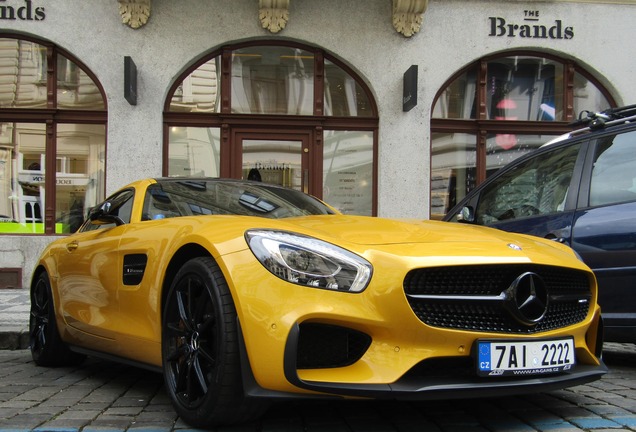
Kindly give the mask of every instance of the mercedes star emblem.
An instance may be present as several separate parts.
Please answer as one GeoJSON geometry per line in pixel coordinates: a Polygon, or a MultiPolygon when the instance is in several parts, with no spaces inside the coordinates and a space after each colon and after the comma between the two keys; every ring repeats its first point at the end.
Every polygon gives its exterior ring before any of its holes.
{"type": "Polygon", "coordinates": [[[549,300],[549,294],[544,281],[539,275],[533,272],[525,272],[516,278],[509,287],[505,290],[505,304],[507,309],[519,323],[529,326],[534,326],[544,317],[547,311],[549,300]]]}

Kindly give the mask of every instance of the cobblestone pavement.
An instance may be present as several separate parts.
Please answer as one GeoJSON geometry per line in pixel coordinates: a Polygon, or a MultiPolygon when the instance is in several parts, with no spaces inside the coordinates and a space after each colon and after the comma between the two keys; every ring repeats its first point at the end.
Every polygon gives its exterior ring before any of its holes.
{"type": "MultiPolygon", "coordinates": [[[[223,428],[218,431],[262,432],[323,432],[394,432],[417,431],[423,432],[542,431],[558,432],[573,431],[636,431],[636,348],[630,344],[609,344],[604,355],[611,371],[603,379],[590,384],[548,393],[503,398],[430,402],[330,401],[281,402],[271,408],[260,422],[233,428],[223,428]]],[[[38,431],[75,432],[113,432],[117,431],[164,432],[193,430],[177,418],[164,391],[160,374],[92,358],[77,368],[43,368],[35,366],[28,350],[0,350],[0,432],[38,431]]]]}
{"type": "Polygon", "coordinates": [[[0,289],[0,350],[5,349],[24,349],[28,347],[28,326],[30,302],[28,289],[0,289]]]}
{"type": "MultiPolygon", "coordinates": [[[[273,406],[259,422],[230,428],[218,428],[218,432],[484,432],[518,432],[535,431],[558,432],[583,431],[636,431],[636,344],[606,344],[604,358],[611,371],[600,380],[589,384],[553,392],[504,398],[425,402],[351,401],[321,401],[281,402],[273,406]]],[[[132,367],[91,358],[76,368],[43,368],[35,366],[27,349],[0,349],[0,432],[36,431],[41,432],[185,432],[193,430],[177,417],[164,391],[161,375],[132,367]]],[[[24,348],[28,315],[28,298],[24,289],[0,293],[0,342],[13,343],[19,348],[24,348]]]]}

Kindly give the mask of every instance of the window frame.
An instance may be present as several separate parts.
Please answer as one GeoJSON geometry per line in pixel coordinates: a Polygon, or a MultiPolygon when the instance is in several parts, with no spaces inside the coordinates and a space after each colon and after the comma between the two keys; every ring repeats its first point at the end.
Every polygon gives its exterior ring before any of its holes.
{"type": "MultiPolygon", "coordinates": [[[[50,42],[36,38],[12,33],[0,32],[0,38],[28,41],[46,48],[47,52],[46,80],[47,92],[47,101],[46,108],[31,109],[27,108],[0,108],[0,123],[42,123],[46,125],[45,140],[45,194],[44,198],[45,204],[43,211],[44,219],[44,235],[56,235],[55,227],[56,211],[56,180],[57,148],[57,125],[62,123],[77,124],[99,124],[104,126],[107,133],[107,114],[108,110],[106,94],[101,84],[93,72],[83,63],[70,53],[50,42]],[[84,110],[60,109],[57,105],[57,92],[58,54],[72,62],[93,80],[102,97],[104,106],[104,110],[84,110]]],[[[107,140],[105,140],[104,146],[107,147],[107,140]]]]}
{"type": "Polygon", "coordinates": [[[217,127],[221,129],[220,177],[232,177],[237,162],[235,136],[237,130],[245,131],[250,129],[256,132],[260,131],[268,134],[283,131],[302,131],[311,135],[311,148],[318,153],[312,158],[310,183],[314,185],[310,191],[315,197],[322,198],[322,147],[324,130],[342,130],[371,131],[373,135],[373,181],[372,201],[373,215],[377,215],[378,143],[379,120],[377,104],[370,89],[365,81],[346,64],[321,49],[308,45],[287,41],[263,40],[240,43],[223,47],[205,54],[181,73],[175,80],[169,90],[165,101],[163,115],[164,123],[162,173],[167,177],[169,172],[169,135],[171,127],[217,127]],[[314,98],[312,115],[263,114],[240,114],[231,112],[231,83],[232,51],[255,46],[279,46],[297,48],[311,52],[314,56],[314,98]],[[218,56],[221,58],[220,87],[220,112],[216,113],[170,111],[170,106],[173,96],[185,78],[203,64],[218,56]],[[373,115],[364,117],[344,116],[329,116],[324,113],[324,89],[325,59],[339,67],[352,77],[366,94],[373,115]]]}
{"type": "MultiPolygon", "coordinates": [[[[521,50],[503,52],[483,57],[459,70],[448,79],[440,88],[434,98],[431,108],[431,121],[430,130],[431,136],[436,133],[461,133],[475,136],[476,175],[474,188],[478,186],[486,180],[487,174],[487,139],[490,134],[546,135],[561,135],[571,131],[573,127],[571,124],[579,114],[574,112],[574,92],[573,83],[577,72],[594,85],[601,93],[612,107],[616,107],[616,101],[605,87],[587,71],[573,60],[537,51],[521,50]],[[563,65],[563,91],[561,95],[564,114],[564,120],[559,121],[497,120],[487,118],[487,84],[488,64],[496,60],[514,56],[544,58],[563,65]],[[446,89],[457,79],[473,69],[476,76],[475,103],[476,119],[446,119],[433,117],[434,109],[446,89]]],[[[432,141],[431,146],[429,189],[429,210],[433,205],[432,175],[435,169],[432,154],[432,141]]],[[[448,210],[454,206],[457,202],[448,204],[448,210]]]]}

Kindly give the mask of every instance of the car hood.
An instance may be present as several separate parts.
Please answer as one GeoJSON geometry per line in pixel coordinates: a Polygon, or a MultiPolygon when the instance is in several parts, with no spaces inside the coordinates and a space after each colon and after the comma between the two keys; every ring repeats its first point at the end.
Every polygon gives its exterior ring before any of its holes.
{"type": "Polygon", "coordinates": [[[362,254],[373,251],[403,256],[420,257],[443,260],[451,256],[457,264],[466,260],[473,263],[504,262],[531,262],[549,264],[566,260],[570,265],[583,266],[570,248],[552,241],[532,236],[511,233],[486,227],[426,220],[408,220],[336,215],[298,218],[288,221],[294,231],[335,243],[362,254]]]}
{"type": "Polygon", "coordinates": [[[475,226],[452,224],[437,221],[406,219],[389,219],[369,217],[342,215],[297,218],[289,221],[294,225],[298,225],[315,233],[321,237],[329,237],[351,243],[362,245],[384,245],[422,243],[453,242],[500,242],[510,238],[509,234],[493,229],[475,226]]]}
{"type": "Polygon", "coordinates": [[[536,237],[512,233],[480,226],[424,220],[408,220],[346,215],[319,215],[290,218],[274,219],[254,217],[219,216],[199,216],[165,219],[148,223],[153,235],[160,233],[178,240],[177,248],[187,243],[198,243],[206,246],[216,257],[240,251],[248,247],[243,234],[248,231],[261,229],[292,232],[321,239],[367,257],[374,255],[410,257],[414,259],[443,260],[452,257],[454,262],[534,262],[547,264],[565,259],[572,265],[578,265],[572,250],[566,246],[536,237]]]}

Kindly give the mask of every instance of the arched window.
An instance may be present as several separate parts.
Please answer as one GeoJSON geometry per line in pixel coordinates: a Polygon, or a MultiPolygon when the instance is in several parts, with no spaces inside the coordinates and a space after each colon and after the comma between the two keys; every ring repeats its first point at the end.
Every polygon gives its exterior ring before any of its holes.
{"type": "Polygon", "coordinates": [[[225,47],[200,59],[176,80],[169,93],[165,107],[164,176],[214,176],[255,179],[303,190],[325,200],[346,213],[371,215],[376,213],[376,160],[378,118],[376,105],[366,84],[341,62],[319,49],[298,44],[262,42],[225,47]]]}
{"type": "Polygon", "coordinates": [[[614,100],[592,77],[574,62],[532,52],[526,52],[485,58],[467,67],[451,78],[438,94],[433,105],[431,125],[431,218],[440,218],[468,192],[496,170],[520,156],[540,146],[550,139],[572,129],[569,124],[582,110],[599,111],[615,105],[614,100]]]}
{"type": "Polygon", "coordinates": [[[93,74],[70,54],[49,43],[27,38],[17,38],[13,35],[0,35],[0,234],[11,233],[69,233],[77,229],[88,209],[103,199],[105,186],[104,181],[106,110],[105,97],[93,74]]]}

